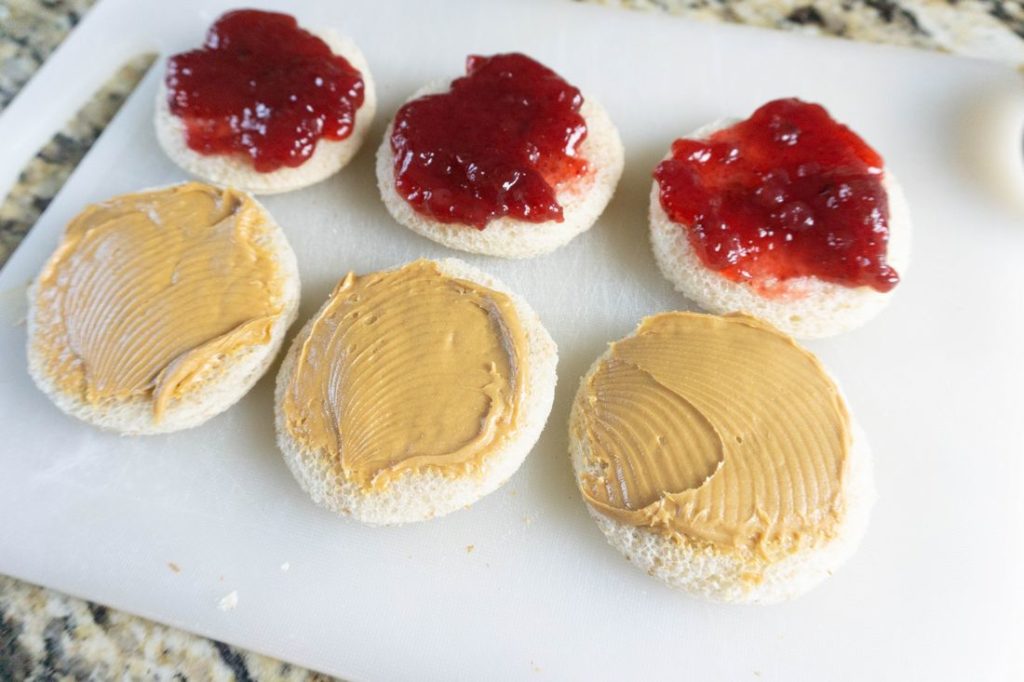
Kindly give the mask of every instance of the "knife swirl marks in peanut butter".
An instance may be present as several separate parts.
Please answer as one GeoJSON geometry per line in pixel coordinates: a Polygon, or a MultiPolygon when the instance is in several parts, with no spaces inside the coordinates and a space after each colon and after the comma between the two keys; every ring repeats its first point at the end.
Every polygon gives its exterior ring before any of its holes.
{"type": "Polygon", "coordinates": [[[617,522],[651,529],[719,550],[747,552],[769,559],[832,537],[844,513],[843,487],[850,440],[848,415],[840,395],[814,356],[766,324],[742,314],[722,317],[689,313],[665,313],[644,319],[635,335],[615,343],[583,388],[585,395],[574,422],[577,436],[590,445],[585,464],[591,470],[580,475],[580,486],[586,501],[617,522]]]}
{"type": "Polygon", "coordinates": [[[434,262],[420,260],[395,270],[357,277],[350,273],[338,286],[313,323],[308,337],[299,349],[282,404],[286,428],[295,439],[331,459],[344,477],[366,488],[381,488],[403,471],[433,468],[445,474],[459,475],[475,468],[491,453],[502,446],[516,426],[527,379],[526,344],[516,309],[508,296],[474,283],[445,275],[434,262]]]}
{"type": "Polygon", "coordinates": [[[169,403],[201,383],[205,373],[228,356],[244,348],[269,342],[273,324],[281,311],[281,283],[273,253],[263,245],[267,227],[264,212],[248,195],[199,183],[188,183],[164,189],[124,195],[87,208],[71,221],[58,248],[45,267],[36,284],[35,345],[45,359],[45,370],[60,388],[94,404],[137,398],[151,399],[155,418],[159,419],[169,403]]]}

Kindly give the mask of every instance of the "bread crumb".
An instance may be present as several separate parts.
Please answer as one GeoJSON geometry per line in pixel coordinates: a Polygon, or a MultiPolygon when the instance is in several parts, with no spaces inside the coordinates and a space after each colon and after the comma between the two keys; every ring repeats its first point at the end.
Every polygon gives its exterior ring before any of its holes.
{"type": "Polygon", "coordinates": [[[287,572],[290,568],[290,562],[283,562],[285,563],[281,564],[280,569],[283,572],[287,572]]]}
{"type": "Polygon", "coordinates": [[[471,553],[475,550],[475,545],[471,544],[470,544],[466,546],[466,551],[467,553],[471,553]]]}
{"type": "Polygon", "coordinates": [[[531,517],[527,516],[524,516],[523,519],[524,524],[528,526],[532,524],[533,521],[531,517]]]}
{"type": "Polygon", "coordinates": [[[229,593],[220,599],[218,606],[219,610],[226,612],[235,609],[238,604],[238,593],[237,590],[229,593]]]}
{"type": "Polygon", "coordinates": [[[168,567],[173,573],[177,574],[181,572],[181,567],[174,562],[167,562],[168,567]]]}

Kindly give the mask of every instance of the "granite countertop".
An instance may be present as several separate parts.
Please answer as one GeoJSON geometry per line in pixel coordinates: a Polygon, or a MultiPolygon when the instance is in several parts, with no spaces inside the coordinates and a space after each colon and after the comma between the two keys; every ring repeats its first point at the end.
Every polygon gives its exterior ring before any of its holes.
{"type": "MultiPolygon", "coordinates": [[[[103,679],[212,680],[324,680],[328,677],[0,575],[0,680],[103,679]]],[[[1012,0],[604,0],[604,4],[715,21],[723,21],[945,51],[1024,64],[1024,1],[1012,0]]],[[[16,186],[0,207],[0,267],[28,231],[154,60],[153,55],[141,55],[123,66],[77,115],[40,152],[26,168],[16,186]]],[[[96,0],[0,0],[0,112],[89,9],[96,0]]]]}

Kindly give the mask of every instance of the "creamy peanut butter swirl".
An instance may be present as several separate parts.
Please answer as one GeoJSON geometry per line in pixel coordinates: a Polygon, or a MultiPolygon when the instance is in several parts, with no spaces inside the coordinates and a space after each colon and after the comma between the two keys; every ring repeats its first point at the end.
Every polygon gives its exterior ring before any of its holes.
{"type": "Polygon", "coordinates": [[[273,323],[281,311],[281,283],[273,254],[262,244],[267,228],[263,211],[247,195],[198,183],[188,183],[165,189],[121,196],[87,208],[70,222],[61,243],[37,280],[34,346],[37,354],[45,358],[45,370],[62,391],[69,392],[92,404],[142,397],[152,400],[155,418],[159,419],[168,403],[200,383],[205,370],[242,348],[269,342],[273,323]]]}
{"type": "Polygon", "coordinates": [[[293,438],[332,461],[344,477],[364,487],[381,488],[402,471],[429,468],[457,476],[475,468],[490,454],[503,445],[516,426],[527,379],[526,345],[518,315],[511,300],[506,295],[471,282],[446,276],[434,262],[421,260],[395,270],[358,277],[350,273],[338,286],[313,323],[308,337],[300,348],[281,404],[286,427],[293,438]]]}
{"type": "Polygon", "coordinates": [[[721,550],[752,552],[754,556],[773,557],[833,536],[844,512],[843,486],[850,442],[849,421],[841,396],[814,356],[766,324],[744,315],[718,316],[673,312],[645,318],[634,335],[616,343],[583,388],[585,397],[575,419],[576,435],[589,444],[588,472],[581,475],[580,487],[588,502],[607,516],[627,524],[646,527],[721,550]]]}

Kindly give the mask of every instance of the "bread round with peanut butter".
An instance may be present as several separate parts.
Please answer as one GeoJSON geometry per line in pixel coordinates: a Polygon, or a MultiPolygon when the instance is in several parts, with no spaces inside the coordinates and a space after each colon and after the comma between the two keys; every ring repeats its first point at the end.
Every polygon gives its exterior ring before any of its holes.
{"type": "MultiPolygon", "coordinates": [[[[385,206],[396,221],[418,234],[450,248],[471,253],[507,258],[528,258],[548,253],[566,244],[578,235],[592,227],[611,199],[621,176],[624,162],[624,151],[618,132],[604,108],[588,95],[584,100],[579,112],[587,125],[587,135],[578,148],[581,156],[594,171],[557,188],[557,201],[562,207],[563,221],[530,222],[506,216],[490,220],[483,230],[462,224],[441,222],[418,212],[397,192],[394,167],[395,159],[391,144],[394,120],[389,123],[376,156],[377,183],[385,206]]],[[[447,82],[429,84],[412,95],[407,102],[429,95],[445,92],[450,87],[447,82]]]]}
{"type": "MultiPolygon", "coordinates": [[[[312,400],[305,409],[294,414],[288,410],[289,393],[309,368],[302,365],[307,342],[353,275],[343,280],[336,291],[295,337],[278,373],[275,405],[278,442],[288,466],[304,491],[319,505],[338,514],[372,525],[388,525],[428,520],[467,507],[499,487],[515,473],[537,441],[551,408],[556,380],[557,347],[528,303],[498,280],[456,258],[437,261],[417,261],[364,277],[394,274],[422,263],[435,268],[444,277],[506,296],[522,331],[520,355],[528,377],[522,385],[516,416],[505,435],[475,466],[409,466],[388,477],[385,485],[375,484],[381,479],[360,480],[341,449],[347,438],[369,447],[378,457],[400,459],[418,446],[416,441],[396,445],[385,443],[386,437],[364,439],[362,433],[375,427],[367,422],[382,411],[377,403],[368,411],[358,409],[356,395],[371,395],[374,391],[405,390],[405,394],[433,398],[433,390],[420,379],[413,391],[381,381],[355,382],[347,394],[343,383],[332,384],[330,399],[349,400],[338,414],[330,414],[326,401],[312,400]],[[337,441],[326,446],[314,443],[298,428],[291,427],[290,418],[304,423],[323,418],[338,430],[337,441]],[[345,432],[346,410],[358,414],[345,432]]],[[[365,311],[365,324],[405,324],[392,313],[389,323],[384,310],[365,311]]],[[[390,416],[402,424],[415,423],[417,415],[404,414],[401,404],[390,416]]],[[[464,331],[453,327],[446,332],[453,340],[452,353],[457,353],[458,338],[464,331]]],[[[366,352],[367,344],[347,344],[345,352],[356,355],[366,352]]],[[[353,366],[340,364],[331,367],[331,376],[342,377],[353,366]]],[[[378,331],[368,344],[387,344],[388,334],[378,331]]],[[[389,355],[388,362],[376,357],[372,365],[384,372],[393,360],[389,355]]],[[[452,381],[452,377],[439,375],[436,382],[452,381]]],[[[502,327],[511,323],[504,317],[497,324],[502,327]]],[[[475,428],[484,429],[482,418],[475,428]]],[[[393,426],[385,430],[394,436],[393,426]]]]}
{"type": "MultiPolygon", "coordinates": [[[[659,269],[678,291],[707,311],[718,314],[745,312],[765,320],[784,332],[800,338],[818,338],[836,335],[860,326],[878,314],[888,303],[895,291],[881,292],[867,286],[850,287],[809,276],[788,279],[786,292],[769,297],[764,296],[748,283],[731,280],[706,266],[691,246],[688,234],[689,227],[670,220],[660,201],[659,183],[655,179],[650,193],[649,220],[651,245],[659,269]]],[[[910,213],[901,185],[890,171],[886,169],[882,183],[887,194],[889,208],[887,262],[902,274],[908,268],[911,237],[910,213]]],[[[737,123],[739,119],[723,119],[698,129],[686,138],[700,140],[737,123]]]]}
{"type": "MultiPolygon", "coordinates": [[[[124,202],[132,202],[133,210],[153,221],[155,205],[146,199],[179,190],[215,194],[218,209],[235,200],[244,216],[233,226],[224,221],[212,226],[197,224],[182,228],[191,231],[175,255],[164,244],[146,253],[119,250],[116,231],[109,233],[104,246],[98,237],[92,244],[101,250],[101,261],[91,274],[74,274],[65,260],[69,243],[63,241],[28,290],[27,347],[29,373],[39,388],[65,413],[105,430],[131,435],[166,433],[194,427],[223,412],[245,395],[271,365],[298,310],[300,284],[296,259],[284,233],[271,216],[251,195],[194,182],[115,197],[87,208],[70,223],[67,230],[124,202]],[[199,291],[191,287],[204,272],[196,250],[189,251],[187,240],[219,229],[227,241],[244,234],[253,246],[253,254],[240,254],[233,261],[236,265],[253,256],[268,279],[254,287],[233,280],[229,289],[199,291]],[[149,375],[129,375],[128,370],[154,360],[145,353],[166,344],[154,334],[145,335],[155,324],[146,314],[133,317],[126,305],[116,304],[116,292],[130,292],[138,277],[160,268],[169,276],[138,295],[134,302],[166,316],[177,310],[162,332],[185,326],[199,335],[211,329],[208,341],[166,361],[163,368],[150,364],[149,375]],[[48,291],[57,278],[77,277],[85,283],[98,278],[96,270],[125,273],[106,294],[83,292],[74,303],[66,292],[48,291]],[[251,334],[244,328],[218,330],[218,321],[230,313],[229,307],[253,299],[252,307],[268,313],[254,322],[251,334]],[[158,400],[162,377],[182,366],[188,370],[175,389],[158,400]],[[142,378],[132,391],[104,390],[100,383],[115,374],[118,382],[142,378]],[[104,349],[103,344],[117,344],[121,338],[127,344],[120,353],[104,349]],[[203,311],[202,297],[221,307],[203,311]],[[69,332],[72,318],[89,322],[76,322],[79,331],[69,332]],[[98,367],[89,366],[89,357],[95,357],[98,367]],[[231,344],[215,345],[231,338],[231,344]]],[[[228,261],[209,261],[223,266],[228,261]]]]}
{"type": "Polygon", "coordinates": [[[238,188],[260,195],[288,192],[315,184],[333,175],[347,165],[359,150],[373,121],[377,104],[374,82],[367,61],[359,48],[351,39],[341,36],[331,29],[314,30],[306,29],[326,43],[334,54],[343,57],[360,73],[364,83],[364,101],[356,111],[354,124],[350,135],[342,140],[319,139],[311,156],[297,167],[284,166],[269,172],[256,171],[247,157],[222,154],[202,154],[190,148],[186,140],[185,122],[169,110],[167,84],[161,78],[155,101],[155,130],[160,146],[173,162],[188,173],[211,182],[238,188]]]}
{"type": "MultiPolygon", "coordinates": [[[[588,383],[613,356],[614,343],[583,376],[570,416],[570,456],[588,511],[610,544],[642,571],[674,588],[715,602],[771,604],[801,595],[832,575],[855,551],[866,530],[876,495],[869,446],[862,430],[851,417],[849,421],[849,442],[836,501],[837,521],[810,541],[787,529],[777,532],[764,520],[770,513],[772,486],[786,480],[783,448],[764,434],[764,422],[772,420],[769,414],[742,415],[732,400],[736,386],[723,388],[705,382],[706,377],[684,379],[705,385],[712,406],[736,422],[729,424],[714,423],[715,434],[723,439],[723,450],[737,452],[747,443],[770,443],[761,461],[742,464],[743,472],[759,471],[769,478],[730,487],[724,480],[727,458],[708,468],[693,481],[692,496],[674,508],[668,501],[672,496],[664,493],[641,523],[622,519],[602,508],[586,492],[594,481],[607,481],[610,470],[621,476],[652,477],[658,474],[641,463],[624,474],[621,463],[602,462],[597,451],[608,446],[604,438],[625,439],[664,449],[655,454],[676,476],[681,462],[696,462],[708,453],[684,448],[665,433],[643,442],[642,434],[619,422],[606,424],[598,439],[586,427],[587,411],[614,392],[611,388],[596,397],[588,394],[588,383]],[[673,513],[695,519],[698,528],[726,506],[745,495],[753,495],[754,516],[750,520],[751,546],[735,545],[697,533],[670,531],[673,513]],[[731,429],[743,422],[751,429],[741,435],[731,429]],[[713,506],[703,506],[698,499],[714,499],[713,506]],[[704,498],[697,497],[702,489],[709,494],[704,498]]],[[[803,490],[818,487],[807,470],[820,471],[824,459],[811,456],[790,488],[775,491],[783,497],[798,498],[803,490]]],[[[677,408],[661,397],[646,409],[644,419],[649,423],[666,421],[657,415],[677,408]]],[[[623,498],[628,497],[624,479],[613,482],[623,498]]],[[[773,402],[792,400],[792,394],[781,389],[773,402]]],[[[821,435],[796,443],[803,448],[821,435]]],[[[718,357],[719,362],[731,362],[728,352],[718,357]]],[[[843,399],[835,386],[835,396],[843,410],[843,399]]],[[[641,328],[621,341],[633,340],[641,328]]],[[[613,388],[621,393],[624,384],[620,382],[613,388]]],[[[702,404],[696,400],[687,410],[702,404]]]]}

